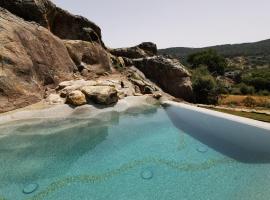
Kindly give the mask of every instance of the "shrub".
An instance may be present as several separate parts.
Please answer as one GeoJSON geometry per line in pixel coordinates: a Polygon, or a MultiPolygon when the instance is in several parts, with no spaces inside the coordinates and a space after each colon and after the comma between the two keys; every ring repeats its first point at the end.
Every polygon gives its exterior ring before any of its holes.
{"type": "Polygon", "coordinates": [[[249,86],[243,83],[241,83],[240,85],[239,83],[240,92],[244,95],[250,94],[254,94],[255,92],[255,88],[253,86],[249,86]]]}
{"type": "Polygon", "coordinates": [[[217,75],[223,75],[227,66],[227,63],[224,57],[220,56],[215,50],[211,50],[210,48],[210,50],[199,52],[189,55],[187,61],[191,66],[193,68],[197,68],[201,66],[202,65],[207,66],[207,67],[209,71],[210,72],[217,75]]]}
{"type": "Polygon", "coordinates": [[[250,85],[255,87],[257,91],[262,90],[266,90],[270,91],[270,70],[265,69],[261,70],[256,69],[242,76],[242,80],[245,84],[250,85]]]}
{"type": "Polygon", "coordinates": [[[266,96],[270,95],[270,92],[267,90],[261,90],[257,93],[259,94],[257,95],[266,96]]]}
{"type": "Polygon", "coordinates": [[[248,96],[249,97],[247,97],[241,102],[247,107],[255,107],[256,103],[256,100],[253,98],[248,96]]]}
{"type": "Polygon", "coordinates": [[[270,100],[268,101],[264,99],[261,100],[260,99],[258,103],[257,101],[257,106],[265,108],[270,108],[270,100]]]}
{"type": "Polygon", "coordinates": [[[241,95],[242,94],[240,90],[240,88],[234,87],[233,89],[232,87],[231,94],[236,95],[241,95]]]}
{"type": "Polygon", "coordinates": [[[215,104],[218,102],[217,85],[213,77],[209,75],[205,75],[205,76],[196,77],[193,81],[193,88],[195,96],[195,99],[196,103],[211,104],[215,104]]]}

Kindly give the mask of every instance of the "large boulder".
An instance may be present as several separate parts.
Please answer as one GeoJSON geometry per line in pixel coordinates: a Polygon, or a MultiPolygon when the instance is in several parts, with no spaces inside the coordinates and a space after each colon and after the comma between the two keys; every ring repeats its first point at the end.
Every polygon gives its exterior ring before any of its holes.
{"type": "Polygon", "coordinates": [[[133,47],[128,48],[124,48],[110,49],[110,53],[115,56],[120,57],[128,58],[132,59],[149,57],[154,56],[157,54],[157,46],[153,43],[149,42],[145,42],[133,47]]]}
{"type": "Polygon", "coordinates": [[[112,65],[112,61],[111,61],[109,53],[98,43],[94,42],[89,42],[78,40],[66,40],[64,42],[72,59],[78,67],[78,68],[81,72],[84,69],[91,73],[100,74],[111,71],[112,65]]]}
{"type": "Polygon", "coordinates": [[[45,87],[58,84],[59,81],[68,79],[72,79],[72,74],[76,67],[69,55],[65,46],[61,40],[46,29],[35,24],[27,22],[4,9],[0,7],[0,62],[0,112],[8,111],[17,108],[26,106],[37,102],[43,98],[45,87]]]}
{"type": "Polygon", "coordinates": [[[185,68],[179,61],[173,59],[169,59],[162,56],[156,56],[152,57],[136,59],[131,60],[135,66],[145,74],[145,76],[157,84],[166,92],[176,97],[185,99],[189,101],[192,100],[193,96],[192,84],[190,78],[190,74],[185,68]]]}
{"type": "Polygon", "coordinates": [[[118,100],[118,96],[117,91],[114,87],[110,86],[86,86],[82,88],[82,92],[90,99],[94,101],[95,103],[100,104],[108,105],[116,103],[118,100]]]}
{"type": "Polygon", "coordinates": [[[87,102],[85,95],[80,91],[79,90],[75,90],[75,91],[70,92],[67,97],[67,103],[68,103],[75,106],[80,106],[86,104],[87,102]]]}
{"type": "Polygon", "coordinates": [[[8,10],[18,16],[28,21],[33,21],[48,29],[53,33],[62,39],[77,40],[94,41],[98,42],[102,44],[101,34],[101,30],[96,24],[81,16],[73,15],[66,11],[59,8],[54,4],[48,0],[0,0],[0,6],[8,10]]]}

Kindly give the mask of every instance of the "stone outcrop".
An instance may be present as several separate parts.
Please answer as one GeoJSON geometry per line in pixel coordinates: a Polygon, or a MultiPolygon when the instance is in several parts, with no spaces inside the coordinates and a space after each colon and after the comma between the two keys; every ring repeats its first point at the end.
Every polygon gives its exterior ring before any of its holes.
{"type": "Polygon", "coordinates": [[[182,98],[186,100],[192,100],[193,96],[192,85],[190,78],[191,76],[184,66],[180,64],[177,60],[170,59],[160,56],[155,56],[153,57],[134,59],[132,60],[134,65],[135,66],[144,73],[146,77],[158,84],[165,92],[167,92],[176,97],[182,98]]]}
{"type": "Polygon", "coordinates": [[[126,80],[118,80],[121,78],[113,78],[107,79],[101,78],[101,79],[94,81],[93,80],[89,81],[83,80],[84,79],[78,80],[74,80],[61,82],[58,86],[45,100],[50,104],[61,104],[66,103],[78,106],[79,104],[74,103],[70,97],[70,94],[73,94],[74,91],[80,91],[84,93],[87,98],[87,103],[93,103],[107,105],[115,104],[118,100],[128,96],[134,96],[135,92],[134,85],[130,81],[126,80]]]}
{"type": "Polygon", "coordinates": [[[16,16],[4,9],[0,8],[0,56],[1,60],[0,73],[0,112],[8,111],[16,108],[23,107],[41,100],[44,94],[44,88],[51,85],[55,85],[64,80],[68,79],[72,79],[72,74],[76,67],[69,55],[65,46],[61,40],[46,29],[35,24],[27,22],[16,16]]]}
{"type": "MultiPolygon", "coordinates": [[[[115,56],[120,57],[123,59],[126,66],[134,66],[144,73],[145,77],[148,78],[162,88],[166,92],[176,97],[184,99],[189,101],[193,99],[193,94],[192,85],[189,72],[185,68],[180,62],[174,59],[167,58],[163,56],[157,56],[157,49],[156,45],[150,42],[146,42],[141,44],[134,47],[127,48],[111,49],[110,52],[115,56]]],[[[138,86],[143,94],[152,93],[154,92],[153,88],[144,83],[145,78],[137,78],[131,77],[130,79],[134,84],[138,86]]]]}
{"type": "Polygon", "coordinates": [[[126,73],[126,77],[127,76],[129,81],[135,85],[136,91],[137,93],[146,94],[152,94],[157,91],[159,90],[151,81],[147,79],[143,73],[136,68],[134,67],[129,67],[129,68],[126,73]]]}
{"type": "Polygon", "coordinates": [[[147,57],[149,57],[153,56],[157,54],[157,48],[155,44],[150,42],[146,42],[139,45],[133,47],[127,48],[110,49],[110,53],[115,56],[120,57],[124,57],[132,59],[147,57]]]}
{"type": "Polygon", "coordinates": [[[54,34],[62,39],[75,40],[95,41],[102,44],[101,33],[101,29],[97,25],[85,18],[80,16],[73,15],[66,11],[56,6],[48,0],[0,0],[0,7],[4,8],[27,21],[33,21],[50,30],[54,34]]]}
{"type": "Polygon", "coordinates": [[[67,103],[77,106],[92,102],[106,105],[110,105],[127,96],[149,94],[157,99],[167,95],[161,89],[175,96],[189,100],[192,96],[192,89],[189,74],[181,64],[174,60],[157,56],[157,46],[149,41],[130,48],[107,49],[102,41],[101,32],[99,27],[84,17],[73,15],[58,7],[48,0],[0,0],[0,113],[26,106],[37,102],[45,98],[48,104],[60,104],[67,103]]]}
{"type": "Polygon", "coordinates": [[[86,86],[82,88],[82,92],[90,99],[96,103],[99,104],[109,105],[117,102],[118,100],[117,90],[114,87],[110,86],[86,86]]]}
{"type": "Polygon", "coordinates": [[[90,42],[78,40],[65,40],[64,42],[68,50],[70,56],[74,62],[78,67],[78,71],[83,72],[82,74],[86,76],[90,73],[97,74],[102,74],[106,72],[110,72],[112,67],[112,62],[109,53],[98,43],[94,42],[90,42]]]}

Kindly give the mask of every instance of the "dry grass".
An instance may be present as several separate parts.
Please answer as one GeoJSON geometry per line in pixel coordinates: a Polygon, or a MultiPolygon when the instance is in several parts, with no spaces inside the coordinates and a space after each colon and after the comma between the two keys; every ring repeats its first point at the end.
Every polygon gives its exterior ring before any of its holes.
{"type": "Polygon", "coordinates": [[[253,96],[235,95],[223,95],[219,100],[219,105],[235,107],[235,106],[240,107],[254,107],[259,108],[270,109],[270,96],[253,96]],[[248,98],[252,98],[254,101],[254,105],[247,105],[245,102],[245,100],[248,98]]]}

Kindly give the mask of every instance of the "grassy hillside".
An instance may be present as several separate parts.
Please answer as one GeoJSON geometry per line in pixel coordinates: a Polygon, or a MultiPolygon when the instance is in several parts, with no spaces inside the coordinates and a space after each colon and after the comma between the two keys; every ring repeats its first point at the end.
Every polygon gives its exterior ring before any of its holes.
{"type": "Polygon", "coordinates": [[[161,54],[166,54],[171,55],[178,58],[183,62],[185,63],[187,56],[191,54],[209,49],[213,49],[215,50],[220,54],[227,58],[244,57],[251,66],[258,66],[270,65],[270,39],[261,41],[258,42],[250,43],[221,45],[202,48],[196,48],[176,47],[164,49],[160,49],[159,52],[161,54]]]}

